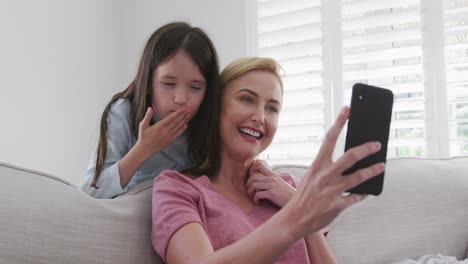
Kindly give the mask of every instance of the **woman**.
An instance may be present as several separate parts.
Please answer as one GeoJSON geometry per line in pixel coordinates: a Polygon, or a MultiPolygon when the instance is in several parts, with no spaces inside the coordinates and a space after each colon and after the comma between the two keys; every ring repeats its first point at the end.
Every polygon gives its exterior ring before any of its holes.
{"type": "Polygon", "coordinates": [[[147,42],[135,78],[125,90],[114,95],[102,114],[100,127],[99,142],[97,149],[90,160],[88,168],[81,183],[81,190],[96,198],[112,198],[127,191],[140,182],[153,178],[161,172],[168,169],[177,170],[184,170],[200,163],[199,157],[204,156],[208,129],[205,124],[211,119],[211,108],[216,98],[216,92],[219,70],[217,55],[213,43],[202,29],[180,22],[175,22],[163,26],[155,31],[147,42]]]}
{"type": "Polygon", "coordinates": [[[352,204],[362,200],[365,196],[353,194],[344,197],[342,193],[384,170],[383,163],[359,171],[347,178],[340,175],[358,160],[378,151],[380,144],[371,142],[347,151],[337,162],[332,162],[332,153],[338,136],[348,116],[349,108],[344,108],[327,135],[316,159],[298,186],[291,176],[283,173],[280,177],[297,189],[292,196],[275,203],[269,194],[259,198],[257,205],[249,192],[249,178],[260,170],[251,168],[259,166],[254,160],[256,156],[269,146],[277,129],[279,113],[281,109],[283,92],[277,64],[274,60],[263,58],[248,58],[235,61],[226,67],[220,76],[220,102],[217,121],[211,127],[208,155],[202,165],[184,175],[174,171],[165,171],[155,181],[153,193],[153,225],[152,238],[153,246],[168,264],[185,263],[336,263],[321,231],[343,210],[352,204]]]}

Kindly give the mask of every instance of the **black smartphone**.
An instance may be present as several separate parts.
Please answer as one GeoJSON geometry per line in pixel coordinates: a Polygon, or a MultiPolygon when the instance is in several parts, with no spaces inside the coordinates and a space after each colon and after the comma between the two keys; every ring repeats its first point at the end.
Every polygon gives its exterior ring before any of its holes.
{"type": "MultiPolygon", "coordinates": [[[[386,158],[388,141],[391,121],[394,96],[390,90],[382,88],[359,83],[357,83],[352,87],[352,92],[350,112],[347,128],[345,147],[345,152],[349,149],[371,141],[379,141],[382,147],[379,151],[359,161],[343,173],[343,177],[360,169],[365,168],[380,162],[386,162],[386,158]]],[[[379,195],[383,190],[384,172],[378,175],[347,191],[351,193],[379,195]]]]}

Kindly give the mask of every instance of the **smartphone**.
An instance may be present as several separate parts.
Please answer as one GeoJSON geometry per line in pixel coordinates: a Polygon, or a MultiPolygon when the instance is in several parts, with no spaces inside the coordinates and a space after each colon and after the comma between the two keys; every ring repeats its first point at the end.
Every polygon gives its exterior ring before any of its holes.
{"type": "MultiPolygon", "coordinates": [[[[377,163],[386,162],[386,158],[388,141],[391,121],[394,96],[390,90],[382,88],[359,83],[353,85],[351,101],[350,114],[347,127],[347,131],[345,145],[345,152],[349,149],[371,141],[379,141],[381,144],[381,150],[359,161],[343,173],[344,177],[360,169],[365,168],[377,163]]],[[[352,193],[378,195],[381,194],[383,187],[384,173],[380,174],[347,191],[352,193]]]]}

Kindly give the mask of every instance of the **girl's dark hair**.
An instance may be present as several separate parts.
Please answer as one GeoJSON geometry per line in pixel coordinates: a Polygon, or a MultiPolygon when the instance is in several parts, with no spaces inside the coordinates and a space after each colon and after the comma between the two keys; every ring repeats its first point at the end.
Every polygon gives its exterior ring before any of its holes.
{"type": "Polygon", "coordinates": [[[139,125],[151,103],[153,73],[161,63],[175,55],[179,50],[183,50],[189,55],[205,78],[207,85],[206,93],[197,113],[188,124],[188,153],[193,162],[197,166],[202,163],[204,158],[207,154],[206,146],[208,141],[209,123],[213,117],[211,109],[216,105],[219,71],[218,57],[213,43],[204,31],[197,27],[193,27],[184,22],[174,22],[162,26],[153,33],[147,42],[143,52],[135,78],[125,90],[114,95],[105,108],[100,121],[100,130],[95,165],[95,173],[91,186],[98,188],[97,183],[104,166],[107,150],[107,122],[109,112],[113,104],[120,98],[128,98],[131,103],[131,133],[137,139],[139,125]]]}
{"type": "Polygon", "coordinates": [[[263,71],[272,73],[276,76],[280,84],[281,91],[283,94],[283,84],[281,76],[283,69],[279,63],[272,58],[262,57],[248,57],[238,59],[232,62],[224,68],[220,75],[219,82],[219,89],[216,89],[217,99],[212,107],[213,114],[209,124],[209,130],[207,143],[206,147],[207,151],[201,158],[203,159],[196,168],[185,171],[193,177],[198,177],[204,175],[208,176],[210,179],[214,179],[218,174],[221,167],[221,151],[220,122],[220,116],[222,109],[222,100],[227,86],[233,81],[252,71],[263,71]]]}

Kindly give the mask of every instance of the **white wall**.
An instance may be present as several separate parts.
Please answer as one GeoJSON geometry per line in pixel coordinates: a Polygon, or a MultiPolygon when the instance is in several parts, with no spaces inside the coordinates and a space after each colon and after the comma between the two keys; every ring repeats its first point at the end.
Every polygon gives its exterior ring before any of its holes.
{"type": "Polygon", "coordinates": [[[246,22],[245,1],[229,1],[207,0],[198,1],[102,0],[0,0],[0,123],[0,161],[50,173],[77,184],[86,168],[91,153],[96,144],[100,114],[106,103],[114,93],[125,88],[134,75],[137,63],[145,42],[149,36],[157,27],[174,20],[185,20],[206,30],[216,45],[223,65],[235,58],[245,56],[247,48],[245,33],[246,22]]]}
{"type": "Polygon", "coordinates": [[[128,81],[134,78],[133,74],[136,70],[138,59],[143,49],[144,44],[154,30],[166,23],[176,20],[186,21],[205,30],[213,41],[217,49],[220,60],[222,66],[239,57],[246,56],[247,45],[246,38],[246,3],[251,0],[236,1],[218,0],[199,0],[195,1],[189,0],[122,0],[122,21],[123,37],[122,41],[123,47],[122,53],[124,64],[123,72],[128,81]]]}

